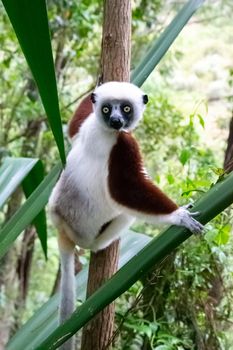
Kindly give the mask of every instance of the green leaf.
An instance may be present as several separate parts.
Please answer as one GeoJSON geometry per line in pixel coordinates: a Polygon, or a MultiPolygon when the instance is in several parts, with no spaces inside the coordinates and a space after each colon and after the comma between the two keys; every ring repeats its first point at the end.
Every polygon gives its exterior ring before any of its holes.
{"type": "Polygon", "coordinates": [[[203,118],[200,114],[197,114],[197,116],[199,120],[200,124],[203,128],[204,130],[205,126],[205,122],[203,118]]]}
{"type": "Polygon", "coordinates": [[[222,176],[225,174],[225,170],[222,168],[212,167],[211,170],[217,175],[221,177],[222,176]]]}
{"type": "Polygon", "coordinates": [[[181,152],[179,159],[182,164],[183,165],[184,165],[188,162],[191,157],[191,153],[190,149],[186,149],[188,148],[184,149],[181,152]]]}
{"type": "MultiPolygon", "coordinates": [[[[44,172],[43,165],[41,161],[37,159],[27,158],[11,158],[9,157],[4,159],[0,168],[0,208],[8,198],[22,182],[23,187],[26,197],[28,197],[42,181],[44,177],[44,172]]],[[[46,217],[45,212],[46,211],[42,210],[35,219],[33,223],[34,223],[39,237],[41,242],[42,248],[47,257],[47,238],[46,217]]]]}
{"type": "Polygon", "coordinates": [[[56,82],[53,60],[49,31],[46,4],[45,0],[2,0],[4,6],[9,17],[29,66],[36,82],[53,134],[59,150],[62,163],[65,164],[65,156],[64,143],[61,120],[58,101],[57,87],[56,82]]]}
{"type": "Polygon", "coordinates": [[[158,345],[160,346],[156,346],[155,349],[156,350],[173,350],[173,347],[170,345],[158,345]]]}
{"type": "Polygon", "coordinates": [[[168,174],[167,176],[167,180],[169,184],[173,184],[175,181],[175,179],[173,175],[172,174],[168,174]]]}
{"type": "MultiPolygon", "coordinates": [[[[169,254],[184,241],[191,236],[191,232],[181,227],[171,227],[155,238],[143,249],[135,256],[109,280],[93,294],[79,307],[76,310],[66,322],[58,327],[55,331],[50,334],[46,340],[35,348],[35,350],[48,349],[52,350],[57,348],[62,344],[81,328],[100,311],[118,297],[132,285],[151,268],[169,254]]],[[[198,220],[204,224],[212,219],[226,208],[233,203],[233,173],[210,189],[191,210],[200,212],[198,220]]]]}
{"type": "MultiPolygon", "coordinates": [[[[57,293],[32,316],[27,322],[15,335],[10,341],[5,350],[29,350],[34,348],[40,344],[51,332],[55,330],[58,324],[58,308],[59,294],[57,293]]],[[[136,233],[131,231],[123,237],[121,243],[119,266],[122,267],[152,239],[144,234],[136,233]],[[131,249],[128,249],[129,245],[131,249]]],[[[88,267],[86,265],[76,278],[76,290],[77,300],[85,301],[88,267]]]]}
{"type": "Polygon", "coordinates": [[[131,81],[136,85],[141,86],[148,77],[158,63],[165,54],[171,45],[177,37],[185,25],[191,17],[196,10],[203,4],[204,0],[189,0],[178,13],[169,25],[155,42],[144,58],[138,66],[133,72],[131,77],[131,81]]]}
{"type": "Polygon", "coordinates": [[[18,236],[35,218],[41,211],[45,206],[48,200],[50,194],[56,182],[62,167],[61,168],[61,164],[57,164],[36,189],[30,196],[28,199],[11,218],[5,225],[0,232],[0,258],[5,255],[8,250],[14,241],[18,236]]]}
{"type": "Polygon", "coordinates": [[[223,227],[221,227],[216,236],[214,240],[216,244],[220,246],[221,245],[225,245],[229,242],[231,229],[231,225],[226,225],[223,227]]]}
{"type": "Polygon", "coordinates": [[[7,157],[2,161],[0,168],[0,209],[6,201],[21,183],[22,181],[32,169],[38,161],[38,159],[26,158],[13,158],[7,157]]]}
{"type": "MultiPolygon", "coordinates": [[[[38,161],[27,176],[23,181],[22,186],[23,184],[23,189],[26,196],[27,199],[44,179],[44,169],[42,161],[38,161]]],[[[43,208],[41,211],[36,217],[33,221],[34,226],[35,225],[37,233],[39,237],[43,251],[44,251],[45,257],[47,260],[47,227],[45,210],[43,208]]]]}

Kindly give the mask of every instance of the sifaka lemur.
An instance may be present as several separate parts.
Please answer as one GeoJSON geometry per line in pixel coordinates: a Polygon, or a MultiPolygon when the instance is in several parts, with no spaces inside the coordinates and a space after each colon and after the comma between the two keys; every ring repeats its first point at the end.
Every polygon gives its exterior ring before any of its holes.
{"type": "MultiPolygon", "coordinates": [[[[203,226],[194,219],[186,207],[179,207],[151,181],[144,167],[138,144],[131,132],[138,124],[143,114],[148,98],[140,89],[131,83],[119,82],[108,82],[96,88],[94,92],[82,101],[69,125],[68,133],[72,141],[72,147],[67,158],[67,163],[50,197],[49,204],[52,219],[58,231],[58,238],[61,261],[62,278],[61,283],[60,322],[68,318],[74,309],[74,245],[89,249],[95,252],[107,247],[115,240],[138,218],[154,224],[167,224],[183,226],[195,233],[202,232],[203,226]]],[[[72,341],[68,341],[61,349],[72,349],[72,341]]]]}

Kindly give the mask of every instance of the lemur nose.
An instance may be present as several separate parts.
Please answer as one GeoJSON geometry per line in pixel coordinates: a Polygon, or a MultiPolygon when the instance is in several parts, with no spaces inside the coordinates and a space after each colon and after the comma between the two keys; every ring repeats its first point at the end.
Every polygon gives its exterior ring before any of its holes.
{"type": "Polygon", "coordinates": [[[123,126],[123,122],[121,118],[119,117],[114,117],[110,118],[110,127],[112,127],[114,129],[118,130],[123,126]]]}

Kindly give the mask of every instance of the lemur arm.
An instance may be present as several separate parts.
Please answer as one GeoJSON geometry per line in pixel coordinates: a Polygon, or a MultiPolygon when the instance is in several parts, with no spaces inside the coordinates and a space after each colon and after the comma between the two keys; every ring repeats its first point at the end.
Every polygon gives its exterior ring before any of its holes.
{"type": "Polygon", "coordinates": [[[130,133],[121,132],[116,143],[111,152],[109,163],[109,175],[108,182],[110,194],[113,200],[119,205],[124,207],[125,213],[137,217],[142,218],[146,221],[153,223],[166,223],[180,226],[184,226],[193,232],[200,232],[203,227],[200,223],[193,219],[190,212],[185,208],[179,207],[156,186],[153,183],[145,173],[142,159],[138,145],[136,141],[130,133]]]}
{"type": "Polygon", "coordinates": [[[69,124],[68,129],[68,134],[71,139],[77,134],[82,124],[89,115],[93,112],[93,108],[91,100],[91,95],[88,95],[82,100],[75,112],[69,124]]]}

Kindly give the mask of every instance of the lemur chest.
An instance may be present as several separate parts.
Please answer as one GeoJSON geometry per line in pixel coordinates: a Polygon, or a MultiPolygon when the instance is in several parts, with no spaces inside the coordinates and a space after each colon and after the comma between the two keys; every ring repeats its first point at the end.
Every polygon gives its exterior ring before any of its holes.
{"type": "Polygon", "coordinates": [[[108,167],[110,150],[104,153],[90,152],[84,148],[81,143],[72,149],[67,160],[67,166],[60,179],[61,183],[63,202],[65,199],[67,210],[67,217],[72,223],[74,229],[74,225],[78,231],[88,231],[99,230],[101,226],[112,219],[119,214],[119,212],[110,196],[108,188],[108,177],[109,171],[108,167]],[[72,215],[72,221],[70,218],[72,215]]]}
{"type": "Polygon", "coordinates": [[[108,188],[108,164],[106,159],[97,159],[93,157],[86,154],[77,155],[76,164],[76,171],[72,172],[71,177],[73,177],[73,182],[75,187],[78,191],[83,200],[88,202],[89,206],[91,204],[98,203],[100,206],[100,202],[108,200],[108,194],[107,196],[108,188]]]}

